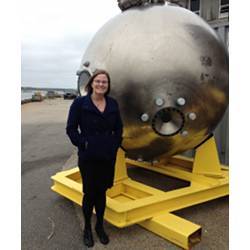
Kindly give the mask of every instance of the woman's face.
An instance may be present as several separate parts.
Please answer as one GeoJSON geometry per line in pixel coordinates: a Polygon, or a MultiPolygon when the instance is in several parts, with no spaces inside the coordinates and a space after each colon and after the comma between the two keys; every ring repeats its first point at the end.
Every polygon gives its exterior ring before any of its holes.
{"type": "Polygon", "coordinates": [[[107,76],[104,74],[100,74],[96,76],[93,81],[91,85],[93,90],[93,92],[94,94],[103,95],[107,92],[109,84],[107,76]]]}

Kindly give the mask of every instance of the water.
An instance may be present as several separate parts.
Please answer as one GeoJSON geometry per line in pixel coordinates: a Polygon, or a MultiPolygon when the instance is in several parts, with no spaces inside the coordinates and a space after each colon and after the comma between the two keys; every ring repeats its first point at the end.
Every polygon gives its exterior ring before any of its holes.
{"type": "Polygon", "coordinates": [[[23,92],[22,90],[21,95],[21,100],[23,101],[24,100],[31,99],[33,94],[33,92],[23,92]]]}
{"type": "MultiPolygon", "coordinates": [[[[27,100],[31,99],[33,94],[36,92],[38,92],[38,91],[30,90],[21,90],[21,100],[24,101],[22,100],[27,100]]],[[[39,91],[41,93],[43,97],[44,96],[47,94],[47,91],[39,91]]]]}

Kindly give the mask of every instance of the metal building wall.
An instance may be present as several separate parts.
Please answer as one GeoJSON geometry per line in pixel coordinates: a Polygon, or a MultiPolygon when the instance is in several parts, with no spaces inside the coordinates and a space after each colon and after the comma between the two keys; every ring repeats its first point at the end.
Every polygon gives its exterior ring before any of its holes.
{"type": "MultiPolygon", "coordinates": [[[[221,162],[227,165],[229,164],[229,110],[228,107],[221,121],[217,127],[214,134],[216,139],[218,149],[221,162]]],[[[224,43],[227,48],[229,44],[229,27],[228,22],[225,22],[223,23],[214,24],[213,27],[217,33],[224,43]]]]}

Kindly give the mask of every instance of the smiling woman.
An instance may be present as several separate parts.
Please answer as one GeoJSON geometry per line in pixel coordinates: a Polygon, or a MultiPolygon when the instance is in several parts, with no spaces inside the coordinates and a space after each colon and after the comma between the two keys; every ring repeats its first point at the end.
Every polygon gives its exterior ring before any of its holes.
{"type": "Polygon", "coordinates": [[[114,169],[116,158],[116,154],[122,140],[122,131],[123,127],[120,115],[118,104],[114,99],[108,96],[111,82],[108,72],[101,70],[96,70],[89,79],[85,88],[87,95],[82,97],[76,98],[70,108],[67,125],[67,133],[72,143],[78,147],[78,164],[83,182],[83,189],[84,195],[82,203],[83,213],[85,221],[85,225],[83,238],[85,246],[92,247],[94,244],[91,228],[91,218],[94,206],[95,207],[97,218],[97,223],[95,229],[102,244],[108,244],[109,239],[103,228],[103,219],[106,203],[106,189],[113,187],[114,175],[114,169]],[[77,128],[80,127],[80,134],[77,128]]]}
{"type": "Polygon", "coordinates": [[[94,73],[90,78],[85,88],[85,91],[86,89],[87,93],[94,94],[94,96],[99,95],[97,94],[106,96],[109,94],[110,90],[110,77],[108,73],[106,71],[102,70],[98,70],[94,72],[94,73]]]}

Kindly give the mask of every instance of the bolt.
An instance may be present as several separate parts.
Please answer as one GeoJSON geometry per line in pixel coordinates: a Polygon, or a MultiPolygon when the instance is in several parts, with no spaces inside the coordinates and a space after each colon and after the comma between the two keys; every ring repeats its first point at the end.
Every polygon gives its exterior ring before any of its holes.
{"type": "Polygon", "coordinates": [[[192,112],[188,114],[188,118],[193,121],[194,120],[197,118],[196,114],[193,112],[192,112]]]}
{"type": "Polygon", "coordinates": [[[186,101],[183,97],[179,97],[177,100],[177,104],[180,106],[181,106],[185,105],[186,101]]]}
{"type": "Polygon", "coordinates": [[[141,119],[143,122],[147,122],[149,119],[149,115],[146,113],[145,113],[141,115],[141,119]]]}
{"type": "Polygon", "coordinates": [[[86,67],[87,67],[91,64],[89,63],[91,62],[87,61],[82,64],[86,67]]]}
{"type": "Polygon", "coordinates": [[[155,100],[155,104],[158,106],[162,106],[164,104],[164,100],[161,98],[156,98],[155,100]]]}
{"type": "Polygon", "coordinates": [[[185,137],[186,136],[188,135],[188,131],[185,130],[181,132],[181,136],[185,137]]]}

